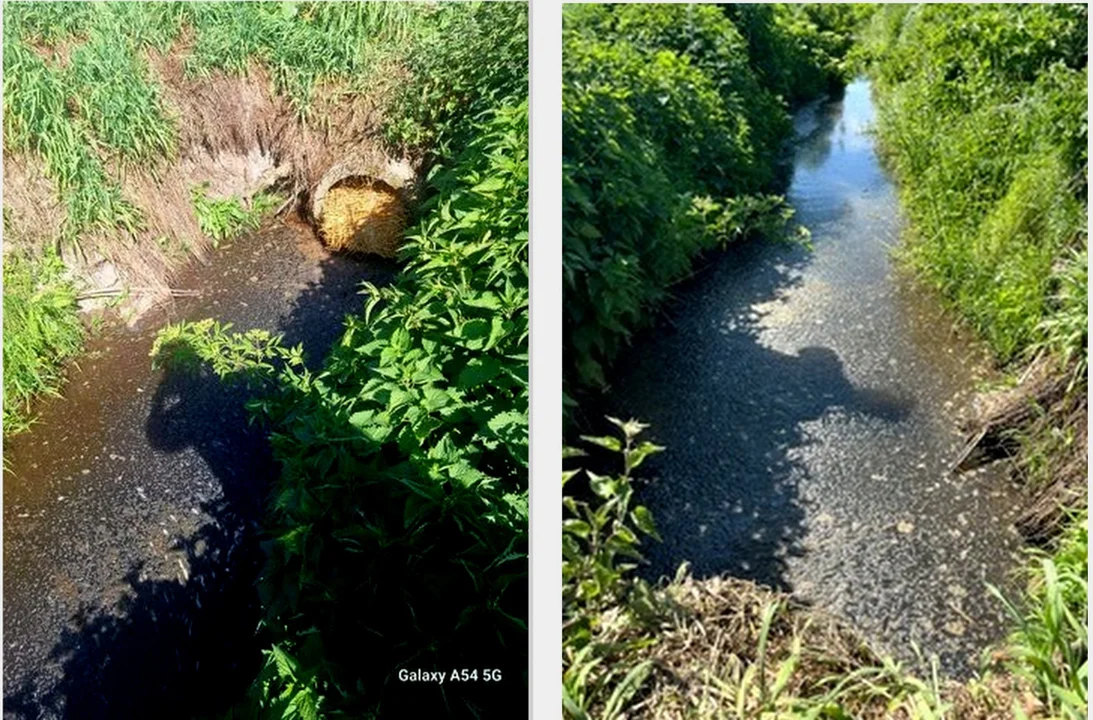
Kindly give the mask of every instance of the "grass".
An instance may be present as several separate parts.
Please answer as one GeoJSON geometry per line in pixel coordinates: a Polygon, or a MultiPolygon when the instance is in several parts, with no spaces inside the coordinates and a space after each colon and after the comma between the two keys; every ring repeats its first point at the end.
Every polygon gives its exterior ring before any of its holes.
{"type": "Polygon", "coordinates": [[[77,354],[82,345],[84,330],[77,313],[75,289],[63,278],[64,267],[54,255],[33,259],[9,251],[3,259],[3,351],[4,373],[3,404],[3,431],[6,437],[26,430],[34,420],[30,410],[31,399],[40,394],[58,395],[63,378],[63,362],[77,354]]]}
{"type": "Polygon", "coordinates": [[[866,42],[879,101],[878,134],[884,152],[900,183],[901,203],[912,223],[904,253],[909,261],[992,347],[1000,363],[1023,362],[1044,346],[1084,367],[1086,334],[1085,273],[1086,243],[1086,126],[1085,9],[1075,5],[952,5],[886,8],[876,14],[866,42]]]}
{"type": "MultiPolygon", "coordinates": [[[[621,454],[622,472],[606,476],[575,470],[563,474],[563,716],[572,720],[636,718],[712,720],[834,718],[928,720],[999,720],[1003,718],[1084,719],[1087,707],[1087,512],[1072,514],[1061,537],[1050,551],[1034,551],[1027,592],[1018,600],[991,591],[1015,622],[1012,634],[982,666],[980,676],[966,683],[941,678],[932,662],[924,676],[870,649],[854,631],[834,618],[752,582],[725,576],[694,580],[684,563],[673,579],[654,587],[633,575],[643,538],[658,539],[649,511],[634,504],[637,480],[632,471],[650,454],[664,449],[638,440],[644,424],[616,422],[620,437],[583,438],[587,442],[621,454]]],[[[584,454],[569,449],[567,458],[584,454]]]]}
{"type": "MultiPolygon", "coordinates": [[[[264,65],[273,77],[276,92],[286,95],[301,117],[310,118],[316,88],[339,83],[347,92],[367,92],[380,68],[406,63],[414,43],[434,42],[439,19],[485,15],[476,8],[440,8],[418,3],[199,3],[160,2],[48,3],[5,2],[3,24],[4,149],[38,162],[61,202],[64,214],[59,235],[50,242],[59,256],[87,257],[91,251],[144,242],[149,252],[162,253],[170,263],[183,259],[197,239],[145,233],[145,213],[122,193],[121,176],[137,166],[154,171],[176,159],[184,149],[179,147],[179,123],[146,59],[148,50],[184,53],[184,66],[192,77],[219,72],[243,74],[252,63],[264,65]],[[184,36],[190,41],[184,48],[177,42],[184,36]]],[[[259,195],[247,206],[234,199],[211,199],[198,187],[191,195],[200,228],[215,244],[257,225],[260,215],[274,206],[272,195],[259,195]]],[[[6,326],[5,332],[18,347],[44,353],[39,363],[5,365],[5,384],[15,388],[51,388],[53,383],[28,381],[11,375],[33,365],[48,369],[67,354],[20,333],[35,326],[29,323],[6,326]]],[[[26,309],[44,301],[27,283],[13,283],[4,302],[26,309]]],[[[420,75],[402,85],[408,91],[437,78],[420,75]]],[[[29,248],[27,261],[34,263],[41,248],[29,248]]],[[[414,112],[407,112],[400,122],[414,122],[414,112]]],[[[41,260],[42,267],[53,267],[54,260],[41,260]]],[[[436,77],[448,68],[432,68],[436,77]]]]}
{"type": "Polygon", "coordinates": [[[265,215],[280,204],[281,200],[276,194],[265,192],[256,194],[248,204],[235,197],[216,199],[210,198],[207,194],[207,186],[197,186],[191,189],[191,200],[201,231],[211,238],[214,247],[218,247],[220,242],[232,239],[248,231],[257,229],[265,215]]]}
{"type": "Polygon", "coordinates": [[[1019,603],[1012,602],[992,587],[994,593],[1004,604],[1016,627],[1007,644],[1007,667],[1033,684],[1050,716],[1074,720],[1087,717],[1088,705],[1088,578],[1088,513],[1084,511],[1071,516],[1051,552],[1034,551],[1026,597],[1019,603]]]}

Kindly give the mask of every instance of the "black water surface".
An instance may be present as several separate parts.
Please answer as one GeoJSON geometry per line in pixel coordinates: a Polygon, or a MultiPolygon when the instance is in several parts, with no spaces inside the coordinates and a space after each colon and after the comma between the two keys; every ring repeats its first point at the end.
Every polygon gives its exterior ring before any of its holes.
{"type": "MultiPolygon", "coordinates": [[[[189,718],[223,711],[238,698],[259,669],[261,640],[256,634],[260,611],[254,583],[261,563],[258,532],[268,482],[277,471],[264,429],[248,424],[245,387],[228,388],[209,373],[152,372],[148,355],[156,331],[115,329],[93,342],[91,354],[73,371],[63,400],[44,404],[39,426],[6,444],[4,488],[4,717],[18,718],[189,718]]],[[[197,269],[177,282],[182,287],[200,287],[203,296],[168,309],[169,320],[215,317],[240,329],[260,328],[283,333],[290,344],[303,343],[308,364],[315,366],[340,334],[344,315],[361,309],[360,282],[388,283],[396,269],[392,263],[327,256],[306,233],[278,224],[219,251],[214,264],[197,269]]]]}
{"type": "Polygon", "coordinates": [[[678,293],[668,325],[639,337],[613,380],[613,413],[651,423],[650,437],[668,449],[647,463],[652,480],[642,497],[654,514],[665,542],[647,547],[649,576],[671,575],[682,561],[689,561],[698,577],[726,572],[784,589],[849,619],[880,649],[913,661],[914,645],[939,658],[944,671],[960,676],[970,670],[979,651],[1003,632],[1002,611],[987,591],[987,582],[1005,587],[1019,542],[1011,523],[1019,502],[1012,487],[994,470],[956,477],[947,471],[962,446],[956,423],[986,365],[929,294],[903,278],[890,256],[902,228],[895,189],[878,161],[868,129],[874,113],[867,83],[855,82],[841,98],[807,107],[796,116],[797,143],[789,200],[812,235],[812,250],[793,244],[755,243],[730,249],[678,293]]]}

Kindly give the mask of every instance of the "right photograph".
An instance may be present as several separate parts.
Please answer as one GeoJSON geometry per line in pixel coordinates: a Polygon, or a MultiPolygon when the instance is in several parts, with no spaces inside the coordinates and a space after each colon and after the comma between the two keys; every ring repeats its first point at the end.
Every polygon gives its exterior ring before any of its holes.
{"type": "Polygon", "coordinates": [[[1087,353],[1088,9],[1079,4],[731,4],[570,4],[563,8],[564,433],[562,626],[564,718],[740,718],[1085,718],[1087,714],[1087,353]]]}

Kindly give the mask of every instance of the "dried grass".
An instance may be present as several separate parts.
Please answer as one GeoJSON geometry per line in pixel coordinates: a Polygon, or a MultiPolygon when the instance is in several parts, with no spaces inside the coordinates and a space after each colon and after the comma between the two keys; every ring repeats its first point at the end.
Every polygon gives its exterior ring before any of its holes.
{"type": "Polygon", "coordinates": [[[1027,365],[1015,387],[984,395],[977,399],[975,415],[963,424],[970,438],[955,469],[963,471],[1000,458],[1009,458],[1017,475],[1024,480],[1033,495],[1015,524],[1029,542],[1039,545],[1048,544],[1060,531],[1069,510],[1087,507],[1087,389],[1072,385],[1073,369],[1061,365],[1057,358],[1044,353],[1027,365]]]}
{"type": "MultiPolygon", "coordinates": [[[[858,720],[914,720],[937,717],[970,720],[1010,720],[1015,702],[1032,718],[1044,718],[1043,709],[1023,680],[1002,672],[989,672],[980,680],[965,684],[942,680],[935,685],[917,679],[873,652],[850,627],[837,618],[803,605],[789,596],[740,579],[719,577],[697,580],[689,576],[657,592],[670,609],[668,620],[655,630],[656,640],[630,661],[652,660],[654,669],[638,700],[626,709],[625,718],[665,720],[827,717],[842,717],[841,711],[858,720]]],[[[651,629],[637,627],[621,612],[610,611],[603,616],[603,632],[596,641],[621,648],[648,634],[651,629]]]]}
{"type": "Polygon", "coordinates": [[[328,248],[337,251],[374,254],[390,258],[395,257],[400,246],[407,220],[405,207],[397,191],[382,182],[355,182],[349,181],[335,187],[326,193],[322,216],[317,219],[320,235],[328,248]]]}
{"type": "Polygon", "coordinates": [[[65,218],[65,209],[58,196],[55,183],[46,176],[40,161],[21,152],[16,152],[5,149],[3,163],[3,202],[5,221],[18,230],[12,237],[18,237],[18,242],[10,242],[11,238],[5,238],[4,249],[5,253],[19,244],[28,245],[37,250],[53,242],[60,236],[65,218]]]}

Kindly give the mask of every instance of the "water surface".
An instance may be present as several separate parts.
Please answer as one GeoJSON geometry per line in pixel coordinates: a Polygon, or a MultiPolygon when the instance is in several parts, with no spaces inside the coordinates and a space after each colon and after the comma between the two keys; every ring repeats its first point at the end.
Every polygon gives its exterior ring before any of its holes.
{"type": "Polygon", "coordinates": [[[139,328],[112,327],[89,343],[88,352],[71,369],[63,397],[39,404],[40,422],[27,433],[4,441],[3,661],[5,718],[188,718],[221,712],[239,697],[256,674],[261,640],[255,634],[261,614],[255,584],[262,558],[257,532],[269,480],[277,472],[265,431],[247,423],[246,388],[227,388],[208,372],[194,375],[153,371],[148,351],[162,322],[214,317],[241,330],[260,328],[284,334],[289,344],[303,343],[309,364],[319,363],[341,331],[344,316],[361,308],[360,281],[387,282],[396,268],[390,263],[329,256],[308,231],[278,222],[213,253],[209,264],[192,268],[175,281],[176,287],[202,291],[145,319],[139,328]]]}
{"type": "Polygon", "coordinates": [[[795,116],[797,139],[789,197],[798,221],[811,230],[813,248],[774,243],[752,243],[728,250],[678,292],[668,323],[640,337],[621,365],[611,391],[615,412],[650,422],[652,438],[669,449],[646,464],[652,480],[643,497],[657,521],[665,543],[647,547],[652,575],[669,574],[685,559],[699,576],[728,572],[792,591],[800,597],[850,620],[877,648],[910,660],[913,645],[940,659],[944,671],[963,675],[986,644],[999,639],[1005,627],[999,605],[988,595],[986,583],[1005,586],[1021,541],[1011,524],[1020,498],[998,469],[954,477],[948,470],[963,445],[956,424],[987,364],[928,293],[901,275],[891,255],[902,228],[895,188],[879,162],[868,127],[875,115],[867,82],[852,82],[843,97],[808,106],[795,116]]]}

